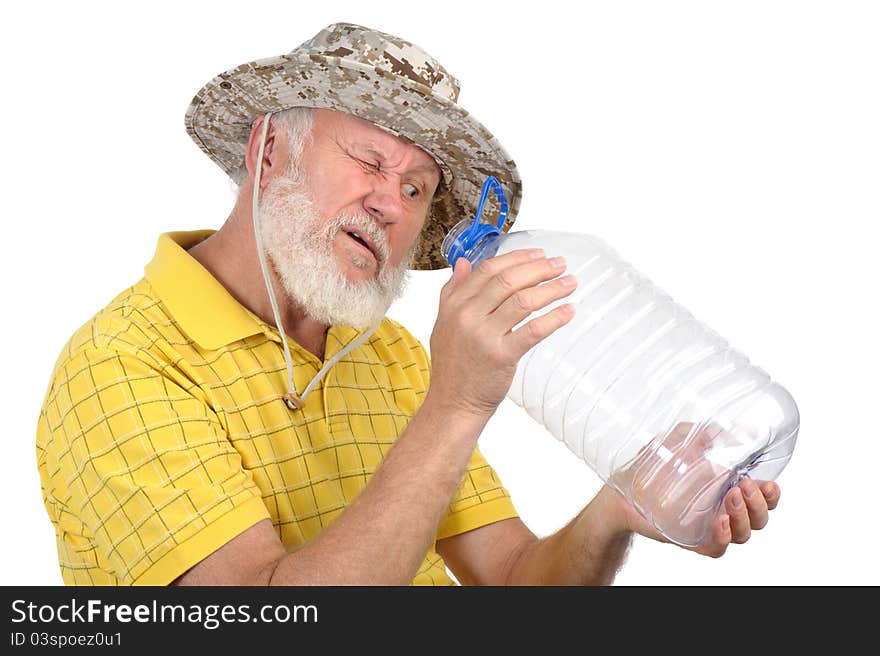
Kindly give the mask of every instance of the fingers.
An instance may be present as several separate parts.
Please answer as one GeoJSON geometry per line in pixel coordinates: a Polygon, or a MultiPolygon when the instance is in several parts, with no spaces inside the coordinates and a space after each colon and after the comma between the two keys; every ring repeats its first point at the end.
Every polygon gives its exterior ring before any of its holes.
{"type": "MultiPolygon", "coordinates": [[[[453,275],[441,291],[441,303],[455,297],[454,304],[459,307],[466,305],[471,316],[483,318],[491,316],[492,324],[497,332],[504,335],[534,312],[570,294],[577,286],[576,278],[568,275],[553,281],[565,270],[565,258],[545,258],[543,249],[519,249],[487,260],[472,270],[469,263],[461,257],[455,264],[453,275]]],[[[515,356],[519,357],[539,342],[570,321],[574,314],[574,307],[568,304],[555,308],[520,327],[507,343],[515,356]]]]}
{"type": "Polygon", "coordinates": [[[486,261],[479,265],[461,286],[461,294],[468,297],[468,306],[474,311],[482,315],[487,315],[495,311],[502,304],[518,292],[552,279],[560,275],[565,269],[564,258],[545,258],[542,251],[519,251],[511,252],[486,261]]]}
{"type": "Polygon", "coordinates": [[[453,266],[453,274],[441,290],[441,298],[446,297],[461,285],[468,276],[471,271],[471,263],[465,258],[458,258],[453,266]]]}
{"type": "Polygon", "coordinates": [[[767,504],[768,510],[776,509],[781,493],[779,486],[775,483],[771,481],[768,481],[761,484],[760,488],[767,504]]]}
{"type": "Polygon", "coordinates": [[[511,348],[519,358],[542,340],[569,322],[575,315],[575,307],[571,304],[564,304],[530,321],[513,332],[509,337],[511,348]]]}
{"type": "Polygon", "coordinates": [[[701,554],[715,558],[723,556],[732,541],[732,534],[729,516],[725,514],[721,514],[712,523],[710,534],[704,543],[694,550],[701,554]]]}
{"type": "Polygon", "coordinates": [[[730,543],[744,543],[750,538],[752,530],[758,530],[766,526],[768,519],[768,511],[776,507],[780,494],[779,486],[771,481],[759,483],[745,478],[740,484],[732,488],[725,497],[723,508],[726,512],[719,515],[714,522],[709,538],[695,550],[702,554],[717,558],[723,555],[730,543]]]}
{"type": "Polygon", "coordinates": [[[769,512],[768,505],[760,488],[754,480],[747,478],[740,483],[740,488],[744,496],[752,529],[759,530],[763,528],[767,525],[769,517],[768,512],[769,512]]]}
{"type": "MultiPolygon", "coordinates": [[[[459,258],[455,263],[453,273],[441,291],[438,311],[431,337],[432,367],[432,390],[441,396],[467,398],[469,407],[479,412],[493,412],[509,389],[519,358],[539,341],[567,323],[575,314],[572,306],[555,307],[538,317],[529,317],[526,325],[515,336],[511,331],[515,323],[505,326],[492,315],[499,305],[521,290],[538,286],[543,282],[559,276],[564,269],[564,260],[554,264],[544,256],[541,249],[520,249],[485,261],[473,270],[467,259],[459,258]]],[[[545,290],[538,290],[520,303],[538,306],[560,296],[560,288],[574,287],[565,283],[559,283],[545,290]]]]}
{"type": "Polygon", "coordinates": [[[544,308],[551,303],[571,294],[577,286],[577,280],[575,276],[569,275],[536,286],[522,289],[515,293],[504,301],[491,315],[491,320],[503,329],[510,330],[533,312],[544,308]]]}
{"type": "MultiPolygon", "coordinates": [[[[769,520],[769,512],[770,508],[763,489],[752,479],[746,478],[729,492],[725,501],[725,505],[731,517],[732,542],[743,543],[749,539],[752,530],[759,530],[765,527],[769,520]]],[[[764,484],[764,489],[768,489],[772,499],[778,499],[778,486],[769,482],[764,484]]]]}
{"type": "Polygon", "coordinates": [[[740,486],[736,486],[730,490],[726,496],[724,505],[729,517],[731,537],[731,541],[738,544],[745,543],[751,536],[751,524],[747,507],[740,486]]]}

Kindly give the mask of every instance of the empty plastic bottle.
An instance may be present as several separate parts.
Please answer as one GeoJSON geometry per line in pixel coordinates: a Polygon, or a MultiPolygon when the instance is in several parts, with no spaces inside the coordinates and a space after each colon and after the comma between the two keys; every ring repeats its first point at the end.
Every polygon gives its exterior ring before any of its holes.
{"type": "Polygon", "coordinates": [[[799,411],[787,391],[618,256],[607,244],[589,235],[538,230],[501,232],[508,208],[501,185],[491,177],[486,181],[476,216],[455,226],[444,239],[442,251],[450,265],[463,256],[475,266],[487,258],[522,248],[543,248],[548,256],[565,256],[568,273],[575,275],[579,285],[573,294],[530,316],[525,321],[567,302],[576,304],[575,318],[522,356],[507,396],[524,409],[593,469],[607,483],[622,493],[657,530],[676,543],[693,546],[703,543],[727,491],[747,475],[757,480],[774,480],[791,458],[799,428],[799,411]],[[495,192],[500,208],[497,225],[479,222],[490,188],[495,192]]]}

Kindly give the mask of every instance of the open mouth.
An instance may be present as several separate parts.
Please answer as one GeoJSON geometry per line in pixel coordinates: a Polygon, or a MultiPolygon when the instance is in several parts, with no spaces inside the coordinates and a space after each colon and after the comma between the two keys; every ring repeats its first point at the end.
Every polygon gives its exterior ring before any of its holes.
{"type": "Polygon", "coordinates": [[[371,243],[366,238],[356,231],[346,231],[346,233],[352,240],[369,253],[372,257],[378,261],[378,258],[371,243]]]}

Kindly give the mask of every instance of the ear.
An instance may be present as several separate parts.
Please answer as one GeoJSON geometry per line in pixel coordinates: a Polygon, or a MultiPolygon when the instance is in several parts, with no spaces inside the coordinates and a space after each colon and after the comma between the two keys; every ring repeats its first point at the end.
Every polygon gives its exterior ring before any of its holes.
{"type": "MultiPolygon", "coordinates": [[[[264,147],[261,174],[261,191],[276,176],[286,170],[287,154],[282,132],[276,130],[273,122],[270,118],[264,147]]],[[[255,174],[263,128],[263,124],[266,119],[265,114],[256,119],[251,129],[248,140],[245,159],[249,179],[253,181],[255,174]]]]}

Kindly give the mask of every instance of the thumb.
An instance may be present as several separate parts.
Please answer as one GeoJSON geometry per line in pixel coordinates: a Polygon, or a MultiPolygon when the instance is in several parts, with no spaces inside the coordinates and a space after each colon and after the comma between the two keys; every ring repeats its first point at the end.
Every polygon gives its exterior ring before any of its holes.
{"type": "Polygon", "coordinates": [[[466,258],[462,257],[456,260],[454,266],[452,275],[446,285],[449,290],[453,289],[459,285],[468,275],[472,269],[471,263],[466,258]]]}

